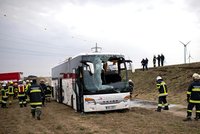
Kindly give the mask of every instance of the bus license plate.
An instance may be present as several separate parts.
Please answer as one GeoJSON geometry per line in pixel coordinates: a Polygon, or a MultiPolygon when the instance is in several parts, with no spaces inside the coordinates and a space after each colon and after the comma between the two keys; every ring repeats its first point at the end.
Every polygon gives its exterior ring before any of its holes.
{"type": "Polygon", "coordinates": [[[106,106],[107,111],[108,110],[112,110],[115,109],[115,106],[106,106]]]}

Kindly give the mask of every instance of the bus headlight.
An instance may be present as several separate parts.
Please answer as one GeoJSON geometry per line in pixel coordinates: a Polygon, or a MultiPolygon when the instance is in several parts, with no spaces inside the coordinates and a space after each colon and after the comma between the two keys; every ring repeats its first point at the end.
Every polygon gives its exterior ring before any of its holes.
{"type": "Polygon", "coordinates": [[[128,95],[124,97],[124,102],[128,102],[126,101],[130,100],[130,95],[128,95]]]}
{"type": "Polygon", "coordinates": [[[91,103],[96,104],[96,101],[92,98],[85,98],[85,102],[91,104],[91,103]]]}

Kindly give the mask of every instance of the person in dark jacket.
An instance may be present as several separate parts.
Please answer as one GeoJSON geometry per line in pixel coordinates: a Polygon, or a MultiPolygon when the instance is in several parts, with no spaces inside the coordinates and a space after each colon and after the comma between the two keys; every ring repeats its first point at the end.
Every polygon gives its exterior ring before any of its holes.
{"type": "Polygon", "coordinates": [[[7,82],[4,82],[3,86],[2,84],[1,92],[2,100],[1,105],[2,103],[1,107],[4,108],[9,108],[7,107],[8,93],[8,89],[7,82]]]}
{"type": "Polygon", "coordinates": [[[196,108],[196,115],[195,120],[199,120],[200,118],[200,75],[196,73],[194,73],[192,77],[193,78],[193,82],[189,85],[187,92],[187,98],[188,104],[187,111],[187,115],[186,119],[182,120],[185,121],[190,121],[192,120],[191,115],[192,117],[192,112],[194,105],[196,108]]]}
{"type": "Polygon", "coordinates": [[[148,58],[146,58],[145,61],[145,69],[148,70],[148,58]]]}
{"type": "Polygon", "coordinates": [[[36,83],[36,79],[34,79],[31,86],[28,88],[27,92],[26,92],[30,99],[30,103],[31,109],[32,117],[35,118],[35,115],[37,119],[40,120],[40,117],[42,113],[41,109],[42,107],[42,95],[44,94],[42,90],[41,86],[36,83]]]}
{"type": "Polygon", "coordinates": [[[153,66],[156,67],[156,56],[154,54],[153,61],[153,66]]]}
{"type": "Polygon", "coordinates": [[[164,64],[164,62],[165,58],[163,54],[161,54],[160,58],[161,62],[161,66],[165,65],[164,64]]]}
{"type": "Polygon", "coordinates": [[[158,106],[156,111],[159,112],[161,112],[162,106],[164,106],[164,110],[169,110],[168,103],[167,104],[167,99],[166,99],[168,95],[167,86],[165,82],[163,80],[161,76],[157,76],[156,80],[157,84],[156,85],[159,92],[159,93],[158,97],[159,95],[158,102],[158,106]]]}
{"type": "Polygon", "coordinates": [[[143,72],[145,68],[145,59],[142,59],[141,63],[143,68],[143,72]]]}
{"type": "Polygon", "coordinates": [[[46,102],[51,102],[51,98],[52,90],[52,86],[50,86],[48,82],[44,83],[46,84],[46,88],[47,87],[45,91],[44,90],[46,102]]]}
{"type": "Polygon", "coordinates": [[[160,63],[161,59],[160,55],[157,56],[158,63],[158,67],[160,67],[160,63]]]}
{"type": "Polygon", "coordinates": [[[47,85],[46,87],[45,82],[42,78],[40,81],[40,84],[42,91],[44,94],[42,94],[42,105],[45,106],[45,92],[47,89],[47,85]]]}

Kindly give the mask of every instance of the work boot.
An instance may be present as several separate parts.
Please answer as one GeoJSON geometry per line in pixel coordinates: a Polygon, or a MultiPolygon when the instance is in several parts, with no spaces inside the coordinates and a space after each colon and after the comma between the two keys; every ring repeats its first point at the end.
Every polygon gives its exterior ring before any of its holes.
{"type": "Polygon", "coordinates": [[[195,119],[194,117],[195,121],[198,121],[199,117],[195,117],[195,119]]]}
{"type": "Polygon", "coordinates": [[[35,118],[35,109],[31,109],[31,113],[33,118],[35,118]]]}
{"type": "Polygon", "coordinates": [[[191,117],[186,117],[188,118],[183,119],[183,121],[192,121],[191,117]]]}
{"type": "Polygon", "coordinates": [[[197,121],[200,119],[200,113],[196,113],[196,117],[194,118],[196,122],[197,121]]]}
{"type": "Polygon", "coordinates": [[[40,120],[40,116],[37,116],[37,119],[40,120]]]}
{"type": "Polygon", "coordinates": [[[169,110],[169,108],[170,107],[166,106],[162,109],[165,110],[169,110]]]}
{"type": "Polygon", "coordinates": [[[35,114],[32,114],[32,118],[35,118],[35,114]]]}
{"type": "Polygon", "coordinates": [[[42,113],[41,108],[36,108],[36,115],[38,120],[40,120],[40,117],[42,113]]]}
{"type": "Polygon", "coordinates": [[[159,107],[154,111],[161,112],[161,107],[159,107]]]}

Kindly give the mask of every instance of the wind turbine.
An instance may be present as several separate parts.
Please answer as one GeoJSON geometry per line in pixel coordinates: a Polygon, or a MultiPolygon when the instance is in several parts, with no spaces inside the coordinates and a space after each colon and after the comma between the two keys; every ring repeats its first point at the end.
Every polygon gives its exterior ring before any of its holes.
{"type": "Polygon", "coordinates": [[[187,45],[192,41],[190,41],[187,43],[186,44],[180,41],[179,41],[182,45],[183,43],[184,49],[184,62],[186,65],[186,57],[187,45]]]}
{"type": "Polygon", "coordinates": [[[189,54],[188,59],[190,64],[190,59],[193,59],[190,53],[189,54]]]}

